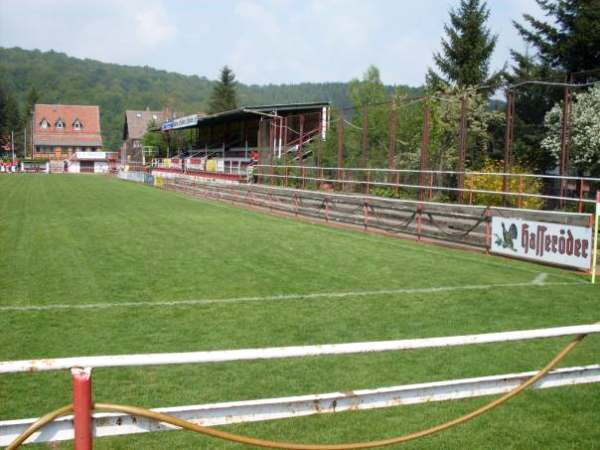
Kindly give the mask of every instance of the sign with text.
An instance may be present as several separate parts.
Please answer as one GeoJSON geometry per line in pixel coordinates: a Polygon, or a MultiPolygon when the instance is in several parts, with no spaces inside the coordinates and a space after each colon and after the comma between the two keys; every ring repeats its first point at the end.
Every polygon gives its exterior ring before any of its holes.
{"type": "Polygon", "coordinates": [[[192,115],[186,116],[180,118],[174,119],[164,122],[161,126],[161,130],[164,131],[182,128],[187,127],[191,125],[196,125],[198,121],[198,117],[197,113],[192,115]]]}
{"type": "Polygon", "coordinates": [[[564,225],[553,223],[531,221],[511,218],[505,218],[494,216],[492,220],[492,233],[491,252],[520,258],[590,270],[592,258],[592,228],[578,226],[564,225]]]}
{"type": "Polygon", "coordinates": [[[107,155],[106,152],[102,152],[100,151],[96,152],[88,151],[80,151],[76,152],[76,157],[80,160],[92,159],[95,160],[102,159],[106,159],[107,155]]]}

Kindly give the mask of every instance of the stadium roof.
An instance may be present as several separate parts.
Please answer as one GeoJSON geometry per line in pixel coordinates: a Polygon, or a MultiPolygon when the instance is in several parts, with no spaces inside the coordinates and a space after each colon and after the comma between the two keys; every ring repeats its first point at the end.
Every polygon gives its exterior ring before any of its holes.
{"type": "Polygon", "coordinates": [[[318,111],[325,107],[330,106],[330,102],[316,102],[296,103],[248,106],[243,106],[239,108],[210,115],[206,115],[196,114],[165,122],[161,126],[161,130],[166,131],[173,129],[185,129],[194,128],[201,125],[211,125],[215,124],[241,120],[251,116],[264,114],[269,115],[290,112],[298,113],[318,111]]]}

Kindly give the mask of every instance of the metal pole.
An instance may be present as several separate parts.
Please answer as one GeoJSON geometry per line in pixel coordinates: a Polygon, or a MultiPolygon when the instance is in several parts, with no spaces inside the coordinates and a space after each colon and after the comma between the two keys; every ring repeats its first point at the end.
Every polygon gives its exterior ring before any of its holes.
{"type": "MultiPolygon", "coordinates": [[[[570,139],[571,108],[572,94],[571,89],[567,86],[564,91],[563,107],[562,114],[561,139],[560,171],[560,176],[566,176],[567,174],[569,161],[570,139]]],[[[560,186],[560,197],[565,197],[564,192],[566,188],[566,180],[561,179],[560,186]]],[[[564,207],[564,201],[560,199],[560,207],[564,207]]]]}
{"type": "Polygon", "coordinates": [[[459,157],[457,170],[458,172],[458,188],[460,189],[458,193],[458,202],[463,203],[463,193],[465,178],[464,174],[466,157],[467,141],[467,99],[465,94],[461,99],[461,115],[460,119],[459,142],[459,157]]]}
{"type": "Polygon", "coordinates": [[[92,450],[92,393],[91,368],[71,368],[72,382],[72,394],[74,417],[74,446],[75,450],[92,450]]]}
{"type": "Polygon", "coordinates": [[[288,117],[286,116],[282,119],[284,122],[284,134],[283,149],[284,153],[283,154],[284,176],[284,187],[288,187],[289,182],[288,177],[289,168],[287,167],[288,163],[288,117]]]}
{"type": "Polygon", "coordinates": [[[11,140],[12,158],[12,162],[14,165],[15,159],[14,140],[14,131],[11,131],[11,140]]]}
{"type": "MultiPolygon", "coordinates": [[[[393,170],[395,167],[396,147],[397,131],[397,108],[396,101],[395,97],[392,101],[392,105],[390,113],[389,130],[389,137],[388,160],[388,169],[393,170]]],[[[390,174],[388,178],[388,182],[392,182],[392,178],[393,174],[390,174]]]]}
{"type": "MultiPolygon", "coordinates": [[[[424,171],[428,170],[428,152],[429,144],[430,122],[430,106],[429,101],[426,100],[424,104],[423,111],[423,117],[422,140],[420,156],[420,179],[419,184],[423,187],[425,184],[425,175],[424,171]]],[[[419,199],[423,200],[425,192],[423,188],[421,188],[419,194],[419,199]]]]}
{"type": "MultiPolygon", "coordinates": [[[[362,126],[362,139],[363,161],[363,167],[368,169],[369,165],[369,151],[368,128],[368,107],[364,105],[363,109],[362,126]]],[[[369,190],[370,172],[367,170],[366,173],[366,178],[365,193],[368,194],[369,190]]]]}
{"type": "Polygon", "coordinates": [[[300,114],[299,121],[299,133],[300,133],[299,137],[298,152],[300,160],[301,170],[301,186],[304,190],[305,186],[305,181],[304,158],[304,114],[300,114]]]}
{"type": "Polygon", "coordinates": [[[594,220],[594,235],[593,242],[592,265],[592,284],[595,284],[596,279],[596,275],[598,254],[598,237],[600,217],[600,190],[596,192],[596,214],[594,220]]]}
{"type": "MultiPolygon", "coordinates": [[[[337,162],[338,172],[337,176],[338,180],[343,180],[344,174],[343,168],[344,162],[344,114],[343,110],[340,110],[337,128],[337,162]]],[[[341,187],[343,190],[343,183],[341,187]]]]}
{"type": "MultiPolygon", "coordinates": [[[[514,113],[515,109],[514,100],[514,91],[508,90],[506,94],[507,96],[506,123],[505,141],[504,162],[504,173],[509,173],[512,167],[512,153],[514,129],[514,113]]],[[[508,192],[509,188],[509,181],[508,176],[503,176],[503,192],[508,192]]],[[[507,197],[504,195],[503,203],[507,203],[507,197]]]]}

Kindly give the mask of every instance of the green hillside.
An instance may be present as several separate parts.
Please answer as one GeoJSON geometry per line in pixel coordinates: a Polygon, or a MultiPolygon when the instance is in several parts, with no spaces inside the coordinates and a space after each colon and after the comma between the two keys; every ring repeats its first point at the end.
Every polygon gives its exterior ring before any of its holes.
{"type": "MultiPolygon", "coordinates": [[[[208,98],[214,82],[204,77],[183,75],[147,67],[138,67],[104,63],[95,60],[74,58],[54,51],[25,50],[18,48],[0,48],[0,76],[9,90],[13,90],[22,108],[29,88],[35,87],[40,94],[40,103],[95,104],[100,105],[103,136],[106,147],[114,149],[120,146],[123,126],[123,112],[127,109],[160,109],[168,104],[175,110],[188,113],[206,110],[208,98]]],[[[331,101],[336,105],[345,106],[349,104],[348,83],[332,82],[328,83],[303,83],[292,85],[237,85],[240,102],[245,105],[325,100],[331,101]]],[[[391,92],[393,87],[388,85],[387,89],[391,92]]]]}

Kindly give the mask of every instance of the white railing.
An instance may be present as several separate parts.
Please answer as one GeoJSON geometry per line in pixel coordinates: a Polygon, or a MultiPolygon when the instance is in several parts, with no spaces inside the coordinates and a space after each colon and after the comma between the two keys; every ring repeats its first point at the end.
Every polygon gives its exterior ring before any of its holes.
{"type": "MultiPolygon", "coordinates": [[[[348,410],[369,409],[491,395],[508,392],[536,374],[537,372],[518,373],[354,391],[214,404],[158,408],[154,410],[208,426],[279,419],[348,410]]],[[[41,371],[64,370],[75,367],[94,368],[203,363],[217,363],[269,359],[338,355],[496,343],[600,333],[600,324],[469,335],[388,341],[217,351],[132,355],[100,356],[0,362],[0,373],[16,373],[41,371]]],[[[99,437],[177,429],[175,427],[120,413],[95,413],[93,417],[94,436],[99,437]]],[[[532,386],[536,389],[600,382],[600,364],[559,369],[553,371],[532,386]]],[[[73,416],[58,419],[30,437],[27,442],[45,442],[74,439],[73,416]]],[[[31,425],[36,419],[0,421],[0,446],[5,446],[31,425]]]]}
{"type": "Polygon", "coordinates": [[[600,178],[518,173],[433,170],[427,170],[314,166],[257,164],[255,174],[266,183],[286,186],[290,184],[318,187],[324,183],[367,192],[371,189],[378,188],[397,191],[402,190],[431,199],[434,194],[449,194],[460,197],[460,203],[475,203],[480,195],[484,200],[491,197],[508,199],[520,207],[527,201],[550,202],[549,206],[569,204],[578,206],[581,213],[586,204],[595,203],[593,193],[600,190],[600,178]],[[499,189],[492,189],[494,184],[498,184],[499,189]],[[458,185],[461,178],[462,184],[458,185]]]}

